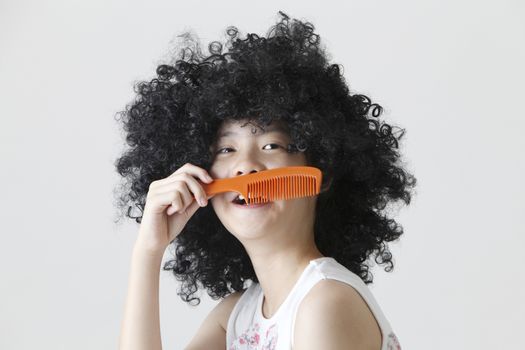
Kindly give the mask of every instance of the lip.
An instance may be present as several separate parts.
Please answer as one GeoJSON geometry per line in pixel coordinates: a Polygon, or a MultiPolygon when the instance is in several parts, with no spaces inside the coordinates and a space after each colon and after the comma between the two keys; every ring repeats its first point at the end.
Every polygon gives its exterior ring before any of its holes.
{"type": "Polygon", "coordinates": [[[258,204],[245,205],[241,204],[237,204],[232,202],[233,205],[241,209],[252,209],[265,208],[270,206],[274,203],[273,202],[269,202],[258,204]]]}

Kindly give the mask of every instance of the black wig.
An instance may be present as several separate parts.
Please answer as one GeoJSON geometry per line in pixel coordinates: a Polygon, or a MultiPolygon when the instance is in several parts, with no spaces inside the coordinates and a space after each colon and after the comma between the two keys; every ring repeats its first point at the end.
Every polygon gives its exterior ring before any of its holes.
{"type": "MultiPolygon", "coordinates": [[[[401,200],[408,205],[417,179],[401,166],[398,142],[405,132],[378,119],[383,109],[363,94],[351,94],[338,64],[330,64],[311,23],[289,18],[285,13],[279,11],[280,19],[263,38],[250,32],[242,39],[236,27],[227,27],[227,52],[223,53],[223,45],[217,41],[209,43],[209,55],[204,56],[198,48],[184,47],[173,64],[159,64],[156,71],[157,77],[148,82],[137,82],[133,88],[138,97],[120,113],[128,149],[114,164],[125,181],[116,191],[120,212],[140,224],[150,182],[169,176],[187,162],[209,170],[212,159],[209,148],[222,121],[250,119],[261,125],[268,125],[274,120],[284,121],[288,126],[292,143],[288,148],[292,151],[304,151],[309,165],[317,167],[323,172],[323,187],[328,189],[317,196],[314,231],[316,244],[322,255],[332,257],[360,277],[367,284],[373,281],[368,259],[373,255],[377,264],[386,264],[385,271],[391,272],[394,265],[387,243],[398,239],[403,233],[403,227],[388,215],[387,205],[401,200]]],[[[202,286],[214,300],[245,288],[245,281],[259,282],[251,262],[241,242],[223,226],[209,204],[198,210],[173,242],[175,256],[162,267],[171,271],[182,284],[179,294],[185,302],[201,301],[194,295],[202,286]]]]}

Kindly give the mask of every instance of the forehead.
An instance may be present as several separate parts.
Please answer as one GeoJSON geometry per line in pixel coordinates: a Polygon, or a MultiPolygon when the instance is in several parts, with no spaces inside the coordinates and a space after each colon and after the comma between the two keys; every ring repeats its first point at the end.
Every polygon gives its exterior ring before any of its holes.
{"type": "Polygon", "coordinates": [[[244,120],[240,121],[230,120],[226,120],[217,131],[217,139],[231,136],[247,134],[252,134],[256,136],[261,135],[267,133],[279,133],[288,134],[288,128],[285,122],[274,120],[267,126],[259,125],[255,122],[244,120]]]}

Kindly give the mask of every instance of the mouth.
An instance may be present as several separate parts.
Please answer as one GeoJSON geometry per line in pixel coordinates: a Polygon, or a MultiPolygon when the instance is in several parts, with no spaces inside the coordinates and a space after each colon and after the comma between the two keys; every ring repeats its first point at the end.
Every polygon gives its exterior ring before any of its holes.
{"type": "Polygon", "coordinates": [[[235,196],[231,202],[237,207],[242,208],[255,208],[266,207],[272,204],[272,203],[274,203],[269,201],[255,204],[247,204],[246,200],[245,199],[242,195],[239,194],[235,196]]]}

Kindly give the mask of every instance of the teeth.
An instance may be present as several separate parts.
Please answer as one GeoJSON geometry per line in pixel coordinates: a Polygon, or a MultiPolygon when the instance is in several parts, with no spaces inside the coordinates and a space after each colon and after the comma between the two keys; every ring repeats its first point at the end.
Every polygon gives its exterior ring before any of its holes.
{"type": "MultiPolygon", "coordinates": [[[[247,202],[246,198],[241,194],[239,194],[234,200],[234,201],[239,200],[245,200],[243,201],[247,202]]],[[[259,198],[262,199],[262,198],[263,197],[259,198]]]]}

